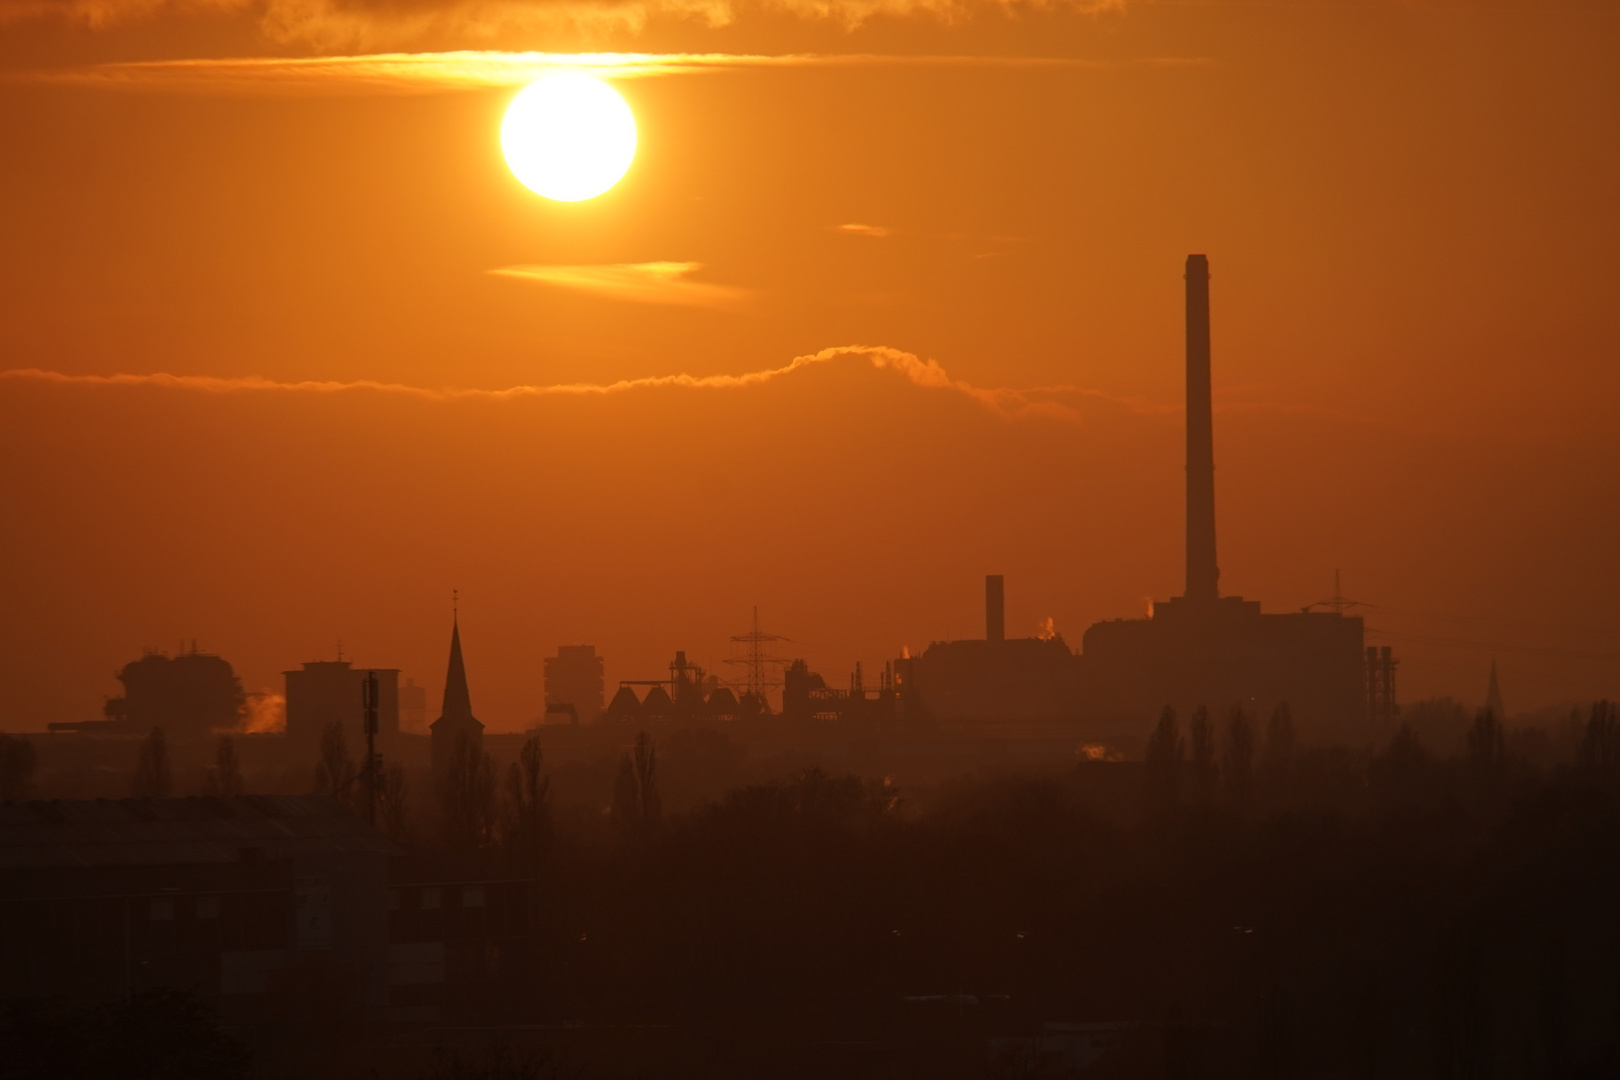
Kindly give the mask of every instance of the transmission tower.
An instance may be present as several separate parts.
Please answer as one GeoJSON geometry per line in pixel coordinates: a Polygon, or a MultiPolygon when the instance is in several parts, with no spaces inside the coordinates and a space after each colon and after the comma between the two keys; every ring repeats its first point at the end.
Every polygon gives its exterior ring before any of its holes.
{"type": "Polygon", "coordinates": [[[779,665],[789,663],[787,658],[774,655],[769,651],[770,644],[790,640],[783,636],[761,632],[757,606],[753,610],[752,628],[749,633],[730,636],[730,641],[742,647],[737,654],[726,659],[725,663],[743,666],[746,672],[745,692],[756,695],[763,702],[767,689],[780,686],[780,681],[769,678],[768,665],[779,665]]]}

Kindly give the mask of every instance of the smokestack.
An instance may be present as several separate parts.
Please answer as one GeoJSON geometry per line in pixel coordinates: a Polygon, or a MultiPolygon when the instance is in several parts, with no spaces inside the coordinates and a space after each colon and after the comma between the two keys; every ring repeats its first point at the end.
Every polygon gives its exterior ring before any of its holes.
{"type": "Polygon", "coordinates": [[[1216,550],[1212,419],[1208,259],[1203,255],[1189,255],[1186,262],[1186,568],[1185,597],[1190,600],[1215,600],[1218,596],[1218,572],[1216,550]]]}
{"type": "Polygon", "coordinates": [[[1004,580],[1002,575],[987,575],[985,581],[986,621],[986,639],[991,642],[1001,642],[1005,640],[1004,623],[1004,580]]]}

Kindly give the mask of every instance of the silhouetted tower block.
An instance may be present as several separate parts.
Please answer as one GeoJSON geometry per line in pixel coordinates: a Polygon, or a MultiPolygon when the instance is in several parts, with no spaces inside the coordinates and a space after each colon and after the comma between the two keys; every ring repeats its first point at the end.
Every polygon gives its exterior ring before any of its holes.
{"type": "Polygon", "coordinates": [[[1186,289],[1186,566],[1185,597],[1196,602],[1218,598],[1218,572],[1216,549],[1211,372],[1211,352],[1208,257],[1197,254],[1188,256],[1185,275],[1186,289]]]}
{"type": "Polygon", "coordinates": [[[419,733],[425,732],[427,725],[427,696],[426,687],[415,684],[413,679],[407,678],[404,684],[398,687],[399,713],[399,723],[401,730],[419,733]]]}
{"type": "Polygon", "coordinates": [[[1000,643],[1005,641],[1004,580],[1003,575],[987,575],[985,581],[986,625],[986,641],[1000,643]]]}
{"type": "Polygon", "coordinates": [[[459,624],[454,623],[441,716],[431,726],[432,763],[436,785],[442,788],[457,759],[463,740],[469,744],[469,749],[475,760],[482,755],[484,725],[473,716],[470,705],[470,695],[459,635],[459,624]]]}
{"type": "Polygon", "coordinates": [[[592,645],[559,646],[556,657],[546,657],[544,663],[545,692],[547,719],[564,711],[552,706],[572,706],[576,717],[593,723],[602,712],[604,701],[604,662],[592,645]]]}
{"type": "Polygon", "coordinates": [[[288,741],[304,754],[314,753],[328,724],[342,724],[347,745],[354,747],[365,741],[363,689],[368,672],[374,672],[378,682],[378,737],[386,747],[399,732],[400,694],[398,669],[355,669],[350,661],[306,661],[300,670],[284,671],[288,741]]]}

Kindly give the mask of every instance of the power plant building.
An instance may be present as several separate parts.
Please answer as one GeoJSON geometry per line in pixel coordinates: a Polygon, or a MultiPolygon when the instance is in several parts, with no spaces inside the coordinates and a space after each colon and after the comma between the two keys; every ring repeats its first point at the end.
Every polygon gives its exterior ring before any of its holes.
{"type": "Polygon", "coordinates": [[[935,720],[1038,721],[1074,719],[1080,690],[1078,661],[1060,635],[1014,639],[1005,638],[1004,576],[992,575],[986,577],[986,639],[933,642],[918,656],[896,662],[896,678],[910,710],[935,720]]]}
{"type": "Polygon", "coordinates": [[[1184,595],[1154,605],[1150,618],[1112,620],[1090,626],[1082,640],[1082,717],[1096,721],[1147,722],[1167,704],[1184,716],[1201,705],[1220,712],[1237,705],[1262,716],[1285,702],[1303,736],[1339,740],[1365,730],[1366,673],[1363,657],[1363,620],[1334,610],[1264,615],[1258,602],[1219,594],[1216,549],[1208,263],[1204,255],[1191,255],[1186,263],[1186,439],[1186,581],[1184,595]]]}

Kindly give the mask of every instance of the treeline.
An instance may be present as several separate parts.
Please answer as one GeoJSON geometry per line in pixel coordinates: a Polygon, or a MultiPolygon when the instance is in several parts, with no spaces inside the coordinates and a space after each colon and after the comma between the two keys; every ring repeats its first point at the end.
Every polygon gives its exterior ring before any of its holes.
{"type": "Polygon", "coordinates": [[[590,1070],[603,1075],[983,1075],[994,1071],[985,1039],[1038,1039],[1045,1022],[1121,1022],[1115,1044],[1087,1075],[1158,1077],[1614,1076],[1620,1056],[1620,725],[1603,702],[1586,717],[1578,754],[1550,769],[1515,758],[1495,716],[1477,714],[1463,753],[1441,758],[1404,729],[1370,753],[1299,747],[1285,713],[1256,723],[1238,714],[1162,721],[1146,762],[1082,764],[1062,777],[962,781],[914,801],[888,784],[811,769],[782,782],[744,787],[693,813],[653,816],[633,754],[611,816],[638,824],[604,834],[561,816],[541,880],[545,935],[535,1015],[687,1033],[596,1046],[590,1070]]]}

